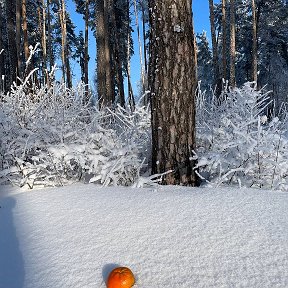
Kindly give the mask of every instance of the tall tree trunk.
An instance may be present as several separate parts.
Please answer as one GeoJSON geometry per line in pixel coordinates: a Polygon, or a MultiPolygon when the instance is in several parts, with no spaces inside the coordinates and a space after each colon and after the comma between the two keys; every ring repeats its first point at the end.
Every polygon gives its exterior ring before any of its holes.
{"type": "MultiPolygon", "coordinates": [[[[6,90],[5,79],[5,78],[3,79],[4,74],[5,76],[5,71],[4,54],[3,36],[3,23],[4,22],[0,21],[0,91],[2,92],[6,90]]],[[[2,4],[0,4],[0,19],[5,19],[4,16],[2,4]]]]}
{"type": "Polygon", "coordinates": [[[195,163],[193,156],[193,151],[195,148],[195,93],[197,85],[196,72],[196,67],[194,61],[194,56],[195,50],[192,31],[192,1],[183,0],[173,1],[175,0],[157,1],[149,0],[149,12],[151,32],[150,37],[150,49],[149,84],[151,93],[152,129],[152,173],[163,173],[169,171],[174,171],[163,176],[163,184],[173,184],[196,185],[196,177],[194,169],[195,163]]]}
{"type": "Polygon", "coordinates": [[[227,80],[227,71],[226,73],[227,65],[227,58],[226,60],[227,54],[227,49],[226,40],[227,35],[226,28],[226,0],[222,0],[222,78],[225,80],[227,80]]]}
{"type": "Polygon", "coordinates": [[[100,107],[106,106],[108,104],[106,100],[106,78],[105,67],[106,63],[105,52],[105,32],[104,7],[104,0],[98,0],[96,3],[97,7],[96,8],[96,27],[97,61],[97,91],[99,103],[100,107]]]}
{"type": "Polygon", "coordinates": [[[230,3],[230,86],[234,89],[236,85],[235,70],[236,54],[235,35],[235,0],[231,0],[230,3]]]}
{"type": "Polygon", "coordinates": [[[47,0],[47,40],[49,64],[49,72],[50,74],[52,70],[54,65],[54,57],[52,39],[51,35],[52,31],[51,26],[51,19],[50,2],[52,0],[47,0]]]}
{"type": "Polygon", "coordinates": [[[97,0],[96,16],[96,24],[97,58],[97,89],[100,108],[114,104],[115,98],[114,92],[112,88],[113,87],[112,78],[112,73],[111,69],[109,36],[110,36],[108,25],[109,6],[110,4],[109,0],[97,0]]]}
{"type": "MultiPolygon", "coordinates": [[[[131,70],[130,57],[131,59],[130,50],[131,52],[130,27],[128,23],[127,28],[127,56],[126,54],[127,62],[127,68],[126,66],[127,73],[128,91],[128,95],[129,103],[131,111],[134,111],[135,107],[135,101],[133,93],[133,89],[131,81],[131,70]]],[[[127,9],[126,14],[127,12],[127,16],[128,22],[130,17],[130,12],[129,7],[130,9],[129,0],[127,0],[127,9]]]]}
{"type": "MultiPolygon", "coordinates": [[[[27,15],[27,5],[26,0],[22,0],[22,17],[23,41],[24,49],[25,61],[27,61],[30,55],[29,45],[28,40],[28,32],[27,15]]],[[[26,68],[27,70],[27,67],[26,68]]]]}
{"type": "Polygon", "coordinates": [[[89,32],[89,0],[86,0],[85,3],[85,30],[84,49],[84,74],[85,92],[85,103],[87,104],[89,100],[89,90],[88,83],[89,85],[88,70],[88,63],[89,59],[88,50],[89,32]]]}
{"type": "Polygon", "coordinates": [[[218,55],[218,51],[216,35],[215,24],[214,5],[213,0],[209,0],[209,4],[210,20],[210,24],[212,41],[213,61],[214,81],[213,86],[216,87],[216,91],[221,91],[221,87],[218,87],[219,83],[219,72],[218,55]]]}
{"type": "Polygon", "coordinates": [[[17,76],[20,77],[21,77],[21,57],[20,59],[21,51],[21,13],[21,0],[16,0],[16,40],[17,58],[17,76]]]}
{"type": "Polygon", "coordinates": [[[72,83],[71,76],[70,66],[68,58],[68,53],[67,36],[67,32],[66,13],[66,5],[65,0],[61,0],[61,8],[59,12],[60,21],[61,27],[61,39],[62,49],[61,53],[62,63],[63,79],[67,86],[70,88],[72,87],[72,83]]]}
{"type": "Polygon", "coordinates": [[[253,0],[251,0],[252,10],[253,28],[253,39],[252,58],[252,82],[253,80],[256,84],[257,86],[257,35],[256,16],[256,12],[255,1],[253,0]]]}
{"type": "Polygon", "coordinates": [[[41,40],[42,44],[42,53],[43,57],[42,62],[43,71],[45,78],[45,83],[47,84],[49,80],[47,68],[47,48],[46,29],[46,1],[44,0],[42,0],[42,22],[43,20],[42,29],[42,36],[41,40]]]}
{"type": "Polygon", "coordinates": [[[111,51],[114,57],[113,65],[114,67],[115,75],[118,91],[118,101],[122,107],[125,107],[124,83],[122,71],[122,61],[120,55],[120,51],[119,40],[121,36],[119,33],[119,29],[118,28],[120,23],[116,23],[116,15],[115,6],[116,5],[115,1],[111,11],[110,15],[112,27],[111,30],[113,38],[113,50],[111,51]]]}
{"type": "Polygon", "coordinates": [[[105,35],[105,59],[106,63],[105,67],[106,81],[106,93],[109,105],[114,104],[115,102],[115,91],[114,80],[111,61],[111,55],[110,38],[111,32],[110,34],[109,23],[109,17],[111,9],[111,0],[105,0],[104,3],[104,15],[105,35]]]}
{"type": "Polygon", "coordinates": [[[17,73],[16,74],[18,62],[17,61],[17,55],[16,34],[15,24],[16,18],[15,20],[16,12],[16,8],[15,1],[7,0],[6,1],[6,5],[7,25],[8,45],[9,64],[10,66],[9,80],[9,84],[8,86],[12,85],[13,82],[16,81],[17,73]]]}

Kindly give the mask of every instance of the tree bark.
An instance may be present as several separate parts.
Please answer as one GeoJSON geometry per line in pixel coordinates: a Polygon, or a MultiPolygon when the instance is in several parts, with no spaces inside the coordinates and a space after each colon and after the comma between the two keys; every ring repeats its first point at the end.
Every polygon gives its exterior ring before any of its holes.
{"type": "Polygon", "coordinates": [[[253,39],[252,56],[252,82],[253,80],[256,84],[257,86],[257,35],[256,16],[256,12],[255,1],[253,0],[251,0],[252,10],[253,35],[253,39]]]}
{"type": "Polygon", "coordinates": [[[235,71],[236,53],[235,36],[235,0],[231,0],[230,3],[230,86],[233,88],[235,88],[236,84],[235,71]]]}
{"type": "Polygon", "coordinates": [[[67,36],[67,32],[66,13],[66,5],[65,0],[61,0],[61,6],[60,4],[61,9],[60,9],[59,13],[61,28],[61,41],[62,47],[61,54],[62,62],[63,68],[62,66],[63,75],[63,79],[65,83],[66,83],[68,88],[72,88],[72,81],[71,76],[70,65],[68,57],[68,53],[67,36]]]}
{"type": "MultiPolygon", "coordinates": [[[[4,54],[3,36],[3,25],[1,20],[0,23],[0,91],[2,92],[6,90],[5,79],[2,78],[5,74],[4,54]]],[[[2,5],[0,5],[0,19],[4,19],[4,15],[2,7],[2,5]]]]}
{"type": "Polygon", "coordinates": [[[195,161],[193,157],[193,152],[195,148],[195,93],[197,85],[196,72],[196,67],[194,61],[194,56],[195,50],[193,38],[192,15],[192,1],[183,0],[173,1],[175,0],[157,1],[149,0],[149,14],[151,31],[150,36],[150,53],[149,84],[151,93],[152,125],[152,173],[164,173],[168,171],[173,171],[163,176],[162,184],[173,184],[196,185],[196,177],[194,169],[195,165],[195,161]]]}
{"type": "Polygon", "coordinates": [[[22,17],[23,41],[24,49],[25,61],[27,61],[30,55],[29,45],[28,40],[28,32],[27,15],[27,5],[26,0],[22,0],[22,17]]]}
{"type": "Polygon", "coordinates": [[[43,57],[42,62],[43,63],[42,66],[45,79],[45,83],[48,83],[49,79],[48,81],[47,61],[47,47],[46,28],[46,4],[45,0],[42,0],[42,22],[43,20],[42,27],[42,36],[41,40],[42,44],[42,53],[43,57]]]}
{"type": "Polygon", "coordinates": [[[84,50],[84,74],[85,92],[85,103],[87,104],[89,100],[89,88],[88,86],[89,82],[88,69],[88,65],[89,57],[88,52],[89,30],[89,0],[86,0],[85,3],[85,31],[84,50]]]}
{"type": "Polygon", "coordinates": [[[21,54],[21,23],[21,0],[16,0],[16,40],[17,58],[17,77],[21,77],[21,60],[20,56],[21,54]]]}
{"type": "Polygon", "coordinates": [[[221,91],[221,87],[217,87],[218,84],[219,86],[219,74],[218,55],[218,51],[216,35],[215,24],[214,5],[213,0],[209,0],[210,21],[211,34],[212,40],[213,61],[214,79],[213,83],[214,85],[212,86],[216,87],[216,91],[221,91]]]}
{"type": "Polygon", "coordinates": [[[227,80],[227,59],[226,60],[227,54],[227,49],[226,40],[227,35],[226,28],[226,0],[222,0],[222,78],[225,80],[227,80]]]}
{"type": "Polygon", "coordinates": [[[7,25],[8,45],[9,65],[10,66],[9,81],[9,82],[8,86],[12,85],[13,82],[16,81],[17,71],[17,64],[18,66],[17,59],[17,51],[15,23],[16,19],[15,17],[16,15],[16,8],[15,1],[7,0],[6,1],[7,25]]]}

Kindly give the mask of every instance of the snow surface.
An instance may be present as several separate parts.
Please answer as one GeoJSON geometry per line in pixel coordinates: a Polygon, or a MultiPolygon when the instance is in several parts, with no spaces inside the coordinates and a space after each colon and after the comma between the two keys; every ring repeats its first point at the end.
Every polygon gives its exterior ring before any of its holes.
{"type": "Polygon", "coordinates": [[[150,288],[163,287],[170,288],[186,287],[288,287],[288,193],[282,192],[231,188],[209,189],[175,187],[137,188],[101,188],[94,185],[75,184],[67,187],[43,189],[24,192],[17,188],[0,186],[0,288],[64,288],[69,287],[73,288],[104,287],[108,273],[117,265],[125,265],[132,269],[136,277],[136,287],[150,288]]]}

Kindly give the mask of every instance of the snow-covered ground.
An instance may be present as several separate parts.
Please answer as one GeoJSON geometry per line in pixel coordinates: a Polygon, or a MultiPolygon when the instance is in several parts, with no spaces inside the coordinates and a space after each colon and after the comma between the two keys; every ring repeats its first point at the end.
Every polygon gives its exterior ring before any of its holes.
{"type": "Polygon", "coordinates": [[[34,190],[25,192],[15,188],[0,186],[0,288],[7,288],[98,288],[105,287],[105,280],[109,272],[117,265],[130,266],[136,277],[136,287],[146,288],[211,287],[288,287],[288,193],[236,188],[208,189],[176,187],[141,188],[100,188],[94,185],[75,184],[69,187],[34,190]]]}

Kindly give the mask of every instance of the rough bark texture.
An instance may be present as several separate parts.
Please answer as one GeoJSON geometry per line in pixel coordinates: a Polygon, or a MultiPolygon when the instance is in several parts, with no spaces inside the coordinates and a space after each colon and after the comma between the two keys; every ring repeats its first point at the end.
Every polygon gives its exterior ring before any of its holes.
{"type": "MultiPolygon", "coordinates": [[[[210,23],[212,42],[213,60],[214,82],[214,86],[218,85],[219,81],[219,74],[218,55],[218,51],[216,35],[215,22],[214,9],[214,5],[213,0],[209,0],[209,5],[210,19],[210,23]]],[[[217,90],[219,90],[220,87],[219,86],[217,90]]]]}
{"type": "Polygon", "coordinates": [[[22,0],[22,21],[23,37],[24,53],[25,57],[25,61],[27,61],[30,55],[28,39],[28,32],[27,15],[27,5],[26,0],[22,0]]]}
{"type": "Polygon", "coordinates": [[[17,59],[17,55],[16,36],[15,25],[16,17],[15,19],[16,13],[16,8],[15,1],[7,0],[6,1],[6,5],[7,21],[7,25],[8,45],[9,60],[10,68],[10,74],[9,72],[10,77],[9,82],[9,86],[14,82],[12,81],[16,81],[17,59]]]}
{"type": "Polygon", "coordinates": [[[62,50],[61,54],[63,69],[62,67],[63,73],[63,78],[65,83],[67,84],[68,88],[72,88],[72,83],[70,65],[68,57],[68,53],[67,36],[66,14],[66,5],[65,0],[61,0],[61,9],[59,12],[60,21],[61,25],[61,34],[62,50]]]}
{"type": "Polygon", "coordinates": [[[108,9],[110,4],[108,0],[100,0],[95,3],[97,4],[96,11],[96,30],[97,52],[97,90],[100,108],[107,106],[111,106],[114,102],[115,98],[112,89],[112,84],[110,56],[109,34],[108,23],[108,9]]]}
{"type": "MultiPolygon", "coordinates": [[[[3,30],[2,21],[0,21],[0,90],[1,92],[5,90],[6,88],[4,81],[2,81],[2,75],[5,75],[5,71],[4,66],[5,68],[4,59],[4,46],[2,41],[3,37],[3,30]]],[[[4,14],[2,9],[2,5],[0,5],[0,18],[2,19],[4,18],[4,14]]]]}
{"type": "Polygon", "coordinates": [[[48,83],[48,79],[47,62],[47,47],[46,30],[46,4],[45,0],[42,0],[42,19],[43,23],[42,30],[42,38],[41,36],[43,58],[42,63],[43,67],[43,71],[45,79],[45,83],[48,83]]]}
{"type": "Polygon", "coordinates": [[[235,40],[235,4],[234,0],[231,0],[230,3],[230,85],[233,89],[236,85],[235,70],[236,53],[235,40]]]}
{"type": "Polygon", "coordinates": [[[16,0],[16,40],[17,58],[17,76],[20,77],[21,75],[21,61],[20,57],[21,51],[20,47],[21,43],[21,0],[16,0]]]}
{"type": "Polygon", "coordinates": [[[226,61],[227,54],[227,50],[226,39],[227,35],[226,30],[226,0],[222,0],[222,78],[225,80],[227,80],[227,75],[226,71],[227,67],[227,59],[226,61]]]}
{"type": "Polygon", "coordinates": [[[173,184],[196,185],[196,180],[195,173],[193,169],[195,162],[192,157],[195,146],[195,105],[194,100],[197,83],[196,78],[196,69],[194,61],[194,56],[195,50],[193,38],[192,19],[192,1],[184,0],[177,0],[155,1],[149,0],[149,6],[151,34],[150,45],[151,49],[150,54],[149,83],[151,93],[152,123],[152,173],[163,173],[173,169],[173,172],[166,174],[163,178],[163,184],[173,184]]]}
{"type": "Polygon", "coordinates": [[[255,81],[257,85],[257,34],[256,17],[256,12],[255,1],[253,0],[251,1],[252,9],[253,27],[253,39],[252,56],[252,81],[255,81]]]}
{"type": "Polygon", "coordinates": [[[89,83],[88,72],[88,63],[89,59],[88,48],[88,44],[89,38],[88,40],[89,35],[88,31],[89,25],[89,0],[86,0],[85,5],[85,31],[84,58],[84,74],[85,92],[85,102],[88,103],[89,99],[89,93],[88,95],[89,90],[88,83],[89,83]]]}

